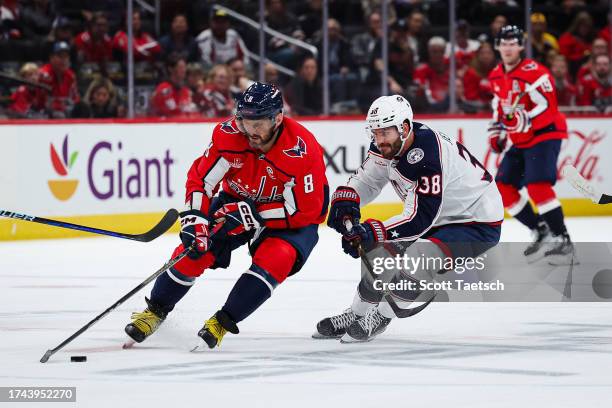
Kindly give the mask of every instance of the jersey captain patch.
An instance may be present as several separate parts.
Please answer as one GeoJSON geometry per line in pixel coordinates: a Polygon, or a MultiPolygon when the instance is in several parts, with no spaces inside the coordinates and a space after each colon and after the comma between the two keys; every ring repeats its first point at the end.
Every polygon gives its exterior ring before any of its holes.
{"type": "Polygon", "coordinates": [[[307,154],[306,145],[304,141],[298,136],[297,139],[297,144],[293,147],[289,149],[283,151],[287,156],[295,158],[301,158],[307,154]]]}
{"type": "Polygon", "coordinates": [[[414,164],[422,160],[424,156],[424,151],[420,148],[414,148],[409,151],[407,155],[407,159],[408,163],[413,164],[414,164]]]}

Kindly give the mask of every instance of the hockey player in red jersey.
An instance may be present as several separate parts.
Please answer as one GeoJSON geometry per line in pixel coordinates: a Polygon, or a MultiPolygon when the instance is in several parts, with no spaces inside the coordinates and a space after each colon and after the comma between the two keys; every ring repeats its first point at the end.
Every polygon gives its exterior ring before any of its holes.
{"type": "Polygon", "coordinates": [[[225,268],[229,267],[232,250],[248,243],[252,259],[252,265],[236,282],[223,307],[207,320],[198,335],[211,348],[218,346],[227,332],[238,333],[238,323],[250,315],[271,296],[275,287],[301,269],[318,240],[317,225],[324,221],[327,212],[329,188],[326,180],[322,149],[312,134],[295,120],[282,115],[282,93],[274,86],[256,82],[246,90],[237,104],[235,117],[217,125],[213,132],[212,141],[202,156],[195,161],[189,171],[186,187],[186,210],[181,213],[181,244],[175,250],[174,255],[193,245],[195,250],[156,280],[145,310],[132,316],[132,322],[126,326],[126,332],[135,342],[141,342],[155,331],[178,302],[206,269],[225,268]]]}
{"type": "Polygon", "coordinates": [[[534,60],[522,58],[524,34],[517,26],[504,26],[496,38],[496,47],[503,61],[490,73],[489,78],[494,94],[492,104],[494,117],[489,129],[489,141],[493,151],[504,155],[497,173],[496,180],[506,211],[532,231],[534,240],[524,252],[530,262],[548,255],[550,263],[565,262],[573,256],[574,250],[564,222],[562,208],[553,188],[557,178],[557,161],[562,139],[568,138],[565,116],[558,111],[555,89],[548,69],[534,60]],[[539,215],[535,214],[526,197],[519,192],[524,186],[537,207],[539,215]],[[506,151],[507,144],[512,145],[506,151]]]}

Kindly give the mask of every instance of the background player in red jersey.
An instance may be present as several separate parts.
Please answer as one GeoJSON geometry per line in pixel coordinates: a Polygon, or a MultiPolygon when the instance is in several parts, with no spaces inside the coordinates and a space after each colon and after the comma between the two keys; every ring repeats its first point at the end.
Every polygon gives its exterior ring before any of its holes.
{"type": "Polygon", "coordinates": [[[206,269],[229,267],[232,251],[248,242],[253,261],[251,266],[236,282],[223,307],[208,320],[198,334],[210,348],[218,346],[226,332],[238,333],[237,324],[251,314],[271,296],[274,288],[302,267],[318,240],[317,225],[324,221],[327,211],[329,190],[326,178],[322,149],[309,131],[294,120],[283,116],[282,93],[274,86],[256,82],[246,90],[237,104],[236,117],[219,124],[214,129],[211,142],[203,156],[196,160],[189,171],[186,187],[186,209],[181,215],[181,244],[175,250],[174,255],[193,245],[195,250],[156,280],[145,310],[132,316],[132,322],[126,326],[126,332],[135,342],[141,342],[155,331],[178,302],[206,269]]]}
{"type": "Polygon", "coordinates": [[[532,59],[522,59],[524,33],[517,26],[504,26],[496,38],[496,47],[503,61],[490,73],[489,78],[494,93],[493,104],[494,120],[489,129],[489,139],[492,149],[499,154],[503,153],[509,141],[513,144],[504,154],[496,179],[507,212],[533,231],[534,241],[524,252],[530,262],[548,255],[551,263],[566,262],[573,254],[574,250],[564,222],[562,208],[553,188],[557,178],[557,161],[562,139],[567,138],[567,127],[564,115],[558,111],[555,89],[548,69],[532,59]],[[527,199],[519,192],[522,187],[527,187],[528,194],[538,208],[539,215],[535,214],[527,199]],[[541,85],[529,87],[537,82],[541,85]]]}

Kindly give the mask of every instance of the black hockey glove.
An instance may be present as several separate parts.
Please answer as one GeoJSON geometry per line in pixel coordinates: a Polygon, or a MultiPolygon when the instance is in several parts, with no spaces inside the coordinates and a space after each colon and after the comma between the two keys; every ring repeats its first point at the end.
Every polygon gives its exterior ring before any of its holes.
{"type": "Polygon", "coordinates": [[[332,196],[332,201],[327,222],[328,226],[340,233],[344,234],[348,232],[344,223],[348,220],[354,225],[359,224],[361,215],[360,214],[360,198],[356,191],[352,188],[347,186],[339,186],[332,196]]]}

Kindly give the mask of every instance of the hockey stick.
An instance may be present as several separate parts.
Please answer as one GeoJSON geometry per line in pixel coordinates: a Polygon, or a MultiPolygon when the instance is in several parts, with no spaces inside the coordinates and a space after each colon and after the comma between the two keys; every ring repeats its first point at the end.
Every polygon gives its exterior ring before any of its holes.
{"type": "Polygon", "coordinates": [[[597,204],[608,204],[612,203],[612,195],[604,194],[591,183],[582,176],[574,166],[570,165],[567,165],[562,168],[561,173],[575,189],[597,204]]]}
{"type": "Polygon", "coordinates": [[[165,264],[158,270],[129,292],[104,311],[78,330],[56,347],[47,351],[40,360],[41,363],[46,363],[51,356],[68,344],[99,321],[104,317],[131,297],[167,270],[176,264],[188,254],[193,248],[193,246],[185,249],[180,253],[165,264]]]}
{"type": "Polygon", "coordinates": [[[549,78],[548,74],[544,74],[539,77],[536,81],[529,85],[525,87],[523,91],[518,94],[513,103],[509,112],[506,116],[507,119],[510,120],[514,117],[514,114],[517,108],[519,101],[527,94],[541,86],[544,82],[548,80],[549,78]]]}
{"type": "MultiPolygon", "coordinates": [[[[437,293],[435,293],[431,298],[421,305],[414,308],[403,309],[399,307],[389,292],[389,290],[384,290],[383,296],[388,303],[395,314],[399,318],[404,318],[414,316],[426,308],[436,297],[437,293]]],[[[365,251],[360,242],[356,244],[361,259],[370,275],[376,280],[376,275],[374,274],[372,265],[368,259],[365,251]]],[[[352,230],[353,226],[352,222],[348,219],[343,223],[348,231],[352,230]]]]}
{"type": "Polygon", "coordinates": [[[146,232],[141,234],[129,234],[100,229],[92,227],[39,217],[28,215],[0,209],[0,217],[3,217],[32,222],[63,228],[82,231],[97,234],[132,240],[142,242],[149,242],[159,237],[171,228],[178,218],[179,214],[176,209],[172,209],[168,210],[160,221],[153,228],[146,232]]]}

